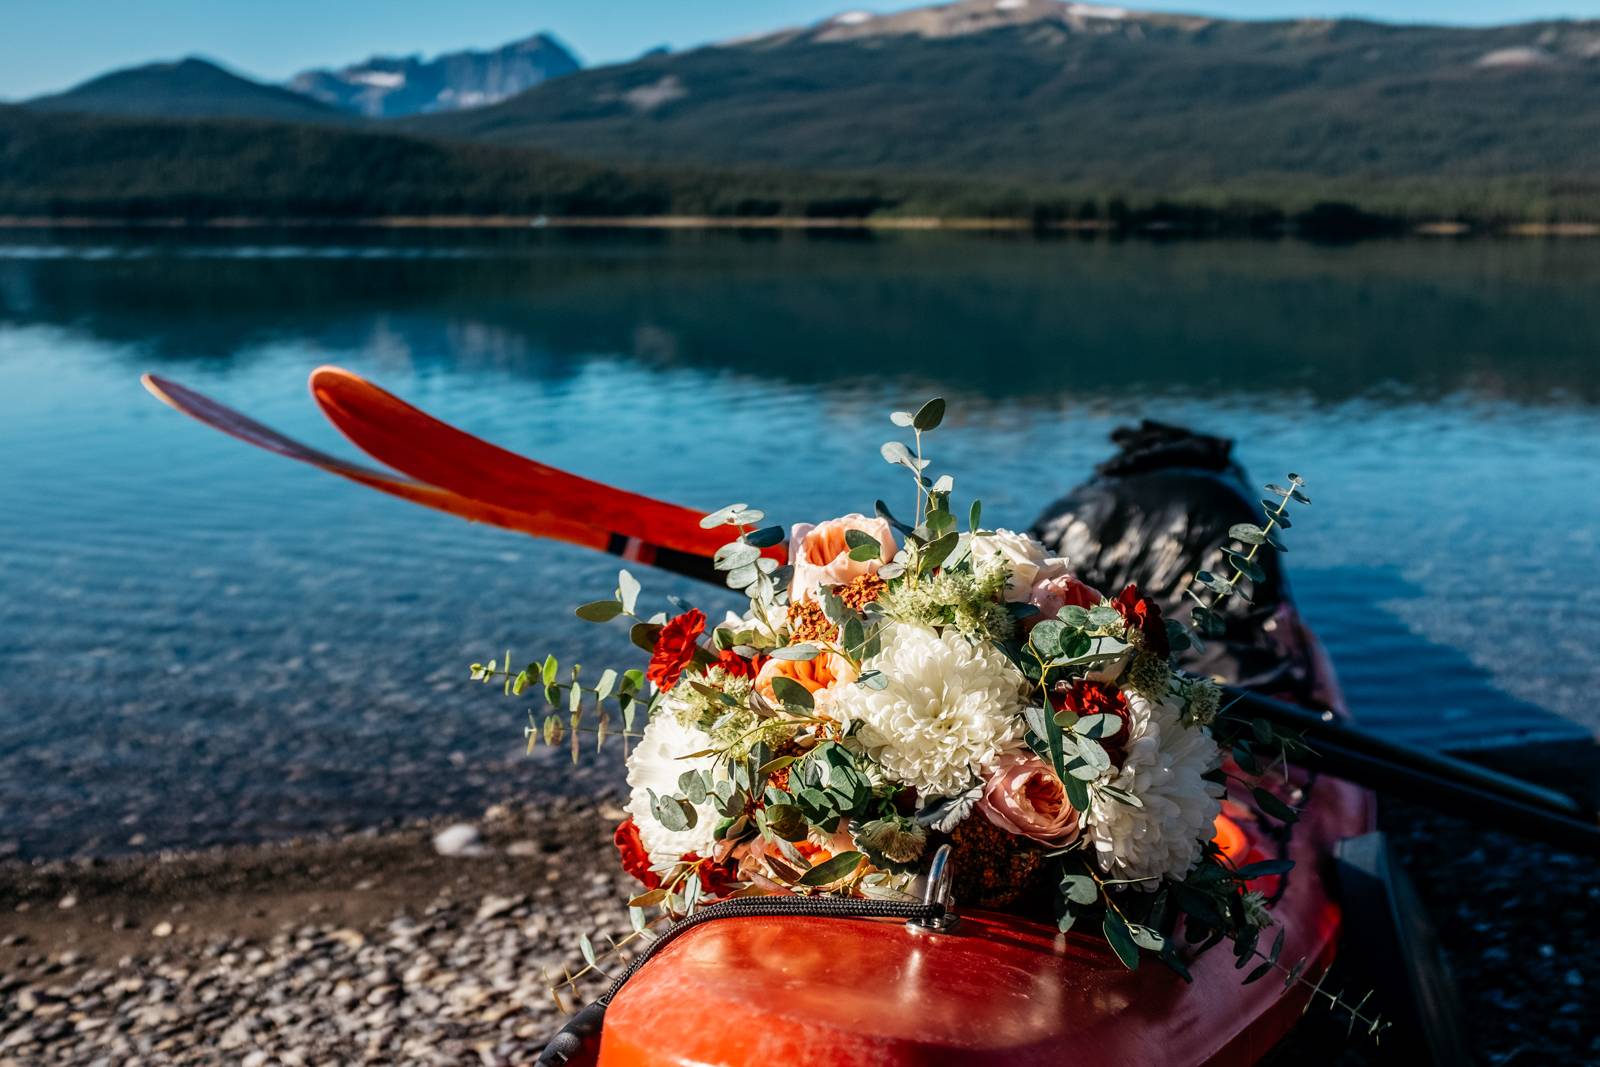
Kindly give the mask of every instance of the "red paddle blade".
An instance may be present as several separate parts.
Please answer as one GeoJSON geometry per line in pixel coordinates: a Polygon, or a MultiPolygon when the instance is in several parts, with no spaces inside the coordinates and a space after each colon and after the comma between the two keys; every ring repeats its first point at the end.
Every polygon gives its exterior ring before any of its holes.
{"type": "Polygon", "coordinates": [[[469,499],[438,487],[398,478],[388,473],[354,464],[300,443],[236,411],[178,383],[148,373],[140,379],[148,391],[169,406],[231,436],[281,456],[303,462],[402,499],[477,522],[607,551],[613,538],[606,532],[563,517],[519,511],[469,499]]]}
{"type": "MultiPolygon", "coordinates": [[[[356,375],[337,367],[322,367],[312,373],[309,384],[315,400],[332,423],[368,455],[408,475],[474,500],[516,510],[536,509],[568,516],[622,539],[696,557],[709,557],[730,539],[726,530],[700,527],[701,512],[604,485],[518,455],[444,423],[356,375]]],[[[766,553],[781,560],[785,552],[779,545],[766,553]]]]}

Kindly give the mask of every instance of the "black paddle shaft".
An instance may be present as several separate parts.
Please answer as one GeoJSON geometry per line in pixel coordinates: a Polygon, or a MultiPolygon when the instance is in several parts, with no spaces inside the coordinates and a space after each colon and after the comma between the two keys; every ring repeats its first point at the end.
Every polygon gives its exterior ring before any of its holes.
{"type": "Polygon", "coordinates": [[[1519,835],[1536,838],[1581,853],[1600,856],[1600,825],[1575,799],[1467,762],[1379,738],[1341,723],[1328,713],[1319,713],[1246,691],[1229,690],[1232,708],[1302,734],[1308,750],[1295,756],[1294,762],[1403,799],[1519,835]]]}

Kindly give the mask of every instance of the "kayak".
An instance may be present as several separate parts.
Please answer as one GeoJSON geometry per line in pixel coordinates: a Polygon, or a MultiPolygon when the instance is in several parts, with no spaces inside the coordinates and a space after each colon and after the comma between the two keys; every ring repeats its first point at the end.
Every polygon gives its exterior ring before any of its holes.
{"type": "MultiPolygon", "coordinates": [[[[1374,829],[1374,797],[1358,785],[1293,768],[1274,791],[1301,814],[1293,826],[1266,825],[1246,795],[1230,796],[1216,825],[1216,842],[1236,865],[1289,858],[1294,869],[1249,883],[1267,898],[1273,921],[1261,940],[1283,939],[1277,966],[1252,983],[1225,944],[1186,954],[1190,982],[1153,961],[1128,971],[1101,939],[1016,914],[958,906],[955,924],[931,928],[888,919],[812,915],[742,916],[701,923],[662,944],[603,1005],[590,1008],[583,1040],[554,1042],[540,1063],[741,1067],[781,1062],[840,1065],[1001,1064],[1226,1065],[1258,1063],[1288,1034],[1315,993],[1315,981],[1334,960],[1347,925],[1333,889],[1335,846],[1374,829]]],[[[712,543],[694,511],[606,487],[495,447],[440,422],[348,372],[323,367],[312,375],[313,394],[329,419],[362,448],[406,477],[353,464],[301,444],[176,383],[146,375],[145,386],[171,406],[252,444],[396,496],[464,518],[577,544],[699,578],[715,578],[707,563],[712,543]]],[[[1241,504],[1223,442],[1147,423],[1099,473],[1103,475],[1053,507],[1080,542],[1041,534],[1101,588],[1120,588],[1136,569],[1140,585],[1172,600],[1231,521],[1228,508],[1241,504]]],[[[1270,564],[1246,619],[1197,666],[1204,673],[1349,718],[1332,665],[1270,564]]]]}
{"type": "MultiPolygon", "coordinates": [[[[1372,793],[1346,782],[1291,772],[1302,814],[1286,843],[1274,839],[1240,800],[1230,798],[1219,822],[1219,841],[1243,863],[1284,856],[1296,862],[1293,871],[1251,883],[1275,900],[1269,938],[1284,931],[1283,968],[1301,960],[1310,982],[1285,982],[1281,971],[1248,985],[1225,944],[1200,953],[1188,963],[1192,983],[1158,964],[1127,971],[1101,940],[1000,911],[960,910],[953,929],[937,931],[883,919],[740,916],[689,929],[647,962],[616,994],[605,1014],[596,1067],[750,1067],[783,1062],[896,1067],[953,1063],[1021,1067],[1091,1063],[1126,1065],[1244,1065],[1257,1063],[1292,1030],[1313,994],[1311,982],[1333,962],[1344,925],[1331,870],[1336,843],[1372,829],[1375,811],[1372,793]]],[[[1276,631],[1308,654],[1320,705],[1346,714],[1330,660],[1290,607],[1280,606],[1276,631]]]]}

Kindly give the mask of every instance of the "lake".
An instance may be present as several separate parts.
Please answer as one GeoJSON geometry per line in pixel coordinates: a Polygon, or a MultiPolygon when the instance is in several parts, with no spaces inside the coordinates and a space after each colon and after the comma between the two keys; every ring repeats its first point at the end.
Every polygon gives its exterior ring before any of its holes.
{"type": "MultiPolygon", "coordinates": [[[[1315,502],[1291,531],[1289,569],[1301,607],[1329,645],[1357,714],[1376,730],[1441,749],[1590,733],[1600,727],[1600,298],[1600,244],[1579,242],[1165,243],[938,234],[560,232],[0,233],[0,545],[0,857],[105,854],[375,826],[574,786],[562,761],[521,756],[526,704],[468,684],[466,663],[502,654],[633,665],[624,634],[575,621],[571,608],[612,588],[615,560],[426,512],[229,440],[155,403],[137,383],[146,369],[179,380],[320,448],[355,456],[305,394],[308,370],[337,362],[478,435],[571,471],[689,505],[757,502],[780,522],[861,509],[907,489],[877,455],[889,410],[942,393],[951,412],[929,445],[990,523],[1021,527],[1108,454],[1111,428],[1147,416],[1230,436],[1259,481],[1301,471],[1315,502]]],[[[655,572],[641,574],[649,597],[701,592],[655,572]]]]}

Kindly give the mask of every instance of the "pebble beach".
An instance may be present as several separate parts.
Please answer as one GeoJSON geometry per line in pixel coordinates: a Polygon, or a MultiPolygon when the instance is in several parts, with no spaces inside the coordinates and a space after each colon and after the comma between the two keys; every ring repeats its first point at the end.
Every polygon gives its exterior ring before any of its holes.
{"type": "MultiPolygon", "coordinates": [[[[629,931],[624,901],[632,884],[618,868],[609,837],[621,813],[614,791],[591,799],[555,799],[531,808],[497,805],[470,822],[419,822],[391,832],[99,861],[10,862],[0,867],[0,1066],[240,1063],[252,1067],[359,1064],[530,1064],[562,1018],[546,977],[582,967],[577,937],[586,932],[598,946],[629,931]]],[[[1590,947],[1600,939],[1600,868],[1594,863],[1399,805],[1387,805],[1382,818],[1432,916],[1458,981],[1473,1041],[1484,1065],[1600,1062],[1600,972],[1590,947]]],[[[1326,1020],[1286,1050],[1300,1064],[1380,1062],[1359,1035],[1330,1042],[1326,1020]]],[[[570,1004],[593,997],[605,982],[583,981],[570,1004]]]]}

